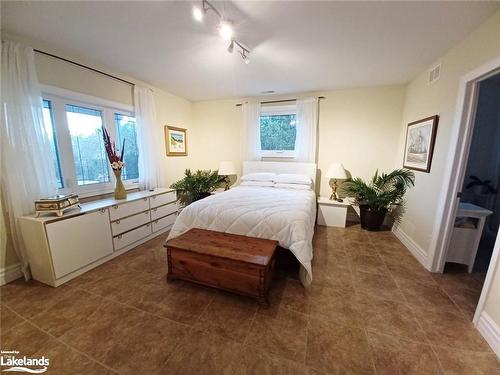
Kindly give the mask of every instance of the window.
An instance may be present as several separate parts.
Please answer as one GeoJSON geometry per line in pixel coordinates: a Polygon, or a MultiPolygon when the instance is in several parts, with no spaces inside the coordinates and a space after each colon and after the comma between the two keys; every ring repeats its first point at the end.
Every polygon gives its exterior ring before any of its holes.
{"type": "Polygon", "coordinates": [[[96,184],[110,181],[108,162],[104,146],[102,131],[103,120],[101,111],[67,104],[66,109],[67,121],[70,135],[75,169],[76,173],[76,180],[78,185],[96,184]]]}
{"type": "Polygon", "coordinates": [[[136,122],[130,107],[75,93],[68,92],[64,90],[53,89],[55,94],[51,94],[52,88],[48,88],[49,93],[44,93],[43,112],[45,125],[51,144],[60,194],[74,192],[85,196],[112,192],[115,178],[106,154],[102,134],[103,124],[117,144],[120,150],[125,139],[125,146],[124,161],[126,165],[122,174],[126,187],[135,187],[139,176],[138,169],[138,152],[136,134],[136,122]]]}
{"type": "Polygon", "coordinates": [[[57,142],[55,136],[55,131],[52,110],[51,106],[51,102],[47,100],[43,100],[43,117],[46,131],[48,135],[51,146],[54,164],[55,166],[56,176],[58,188],[63,188],[63,184],[61,176],[61,170],[57,145],[57,142]]]}
{"type": "Polygon", "coordinates": [[[260,116],[260,132],[262,156],[267,157],[294,157],[296,134],[296,111],[295,106],[273,106],[271,107],[263,107],[260,116]]]}
{"type": "Polygon", "coordinates": [[[125,150],[124,157],[125,167],[122,172],[122,176],[124,180],[137,180],[139,176],[138,167],[138,158],[139,154],[137,145],[136,128],[136,121],[134,117],[123,115],[115,112],[115,124],[117,131],[117,137],[118,147],[122,147],[124,140],[125,142],[125,150]]]}

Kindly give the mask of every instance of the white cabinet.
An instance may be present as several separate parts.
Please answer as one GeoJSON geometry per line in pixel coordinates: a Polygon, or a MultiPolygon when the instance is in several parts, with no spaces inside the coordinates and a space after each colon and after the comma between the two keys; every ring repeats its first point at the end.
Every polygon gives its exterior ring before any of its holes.
{"type": "Polygon", "coordinates": [[[55,276],[57,278],[64,276],[80,268],[82,264],[89,264],[114,252],[111,234],[109,230],[109,218],[107,209],[103,209],[98,211],[47,224],[46,229],[47,236],[51,251],[55,276]]]}
{"type": "Polygon", "coordinates": [[[350,205],[348,201],[339,202],[325,197],[318,197],[318,209],[317,224],[323,226],[342,227],[346,227],[347,210],[350,205]]]}
{"type": "Polygon", "coordinates": [[[112,198],[93,201],[81,204],[81,209],[67,210],[62,217],[44,215],[39,217],[31,215],[20,218],[21,229],[33,278],[41,282],[54,286],[58,286],[87,271],[169,230],[174,223],[177,216],[177,207],[175,191],[159,188],[152,191],[141,191],[128,194],[127,199],[118,201],[112,198]]]}

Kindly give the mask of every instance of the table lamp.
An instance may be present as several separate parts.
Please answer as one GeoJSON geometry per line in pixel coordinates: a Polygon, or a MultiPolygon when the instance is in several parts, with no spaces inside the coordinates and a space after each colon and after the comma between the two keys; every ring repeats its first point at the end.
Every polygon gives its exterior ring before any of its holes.
{"type": "Polygon", "coordinates": [[[225,185],[225,189],[226,191],[230,189],[230,180],[229,176],[233,175],[237,175],[236,170],[232,161],[221,161],[219,165],[218,171],[218,175],[223,176],[226,178],[224,179],[225,185]]]}
{"type": "Polygon", "coordinates": [[[337,192],[337,180],[346,179],[348,178],[345,170],[342,164],[340,163],[332,163],[329,167],[328,169],[325,177],[330,180],[333,179],[332,192],[331,197],[330,195],[330,200],[339,200],[337,192]]]}

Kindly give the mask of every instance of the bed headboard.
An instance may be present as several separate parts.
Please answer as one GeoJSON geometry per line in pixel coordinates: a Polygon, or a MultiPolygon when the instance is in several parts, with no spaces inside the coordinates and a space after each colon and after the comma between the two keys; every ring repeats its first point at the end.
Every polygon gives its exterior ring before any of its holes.
{"type": "Polygon", "coordinates": [[[266,172],[277,173],[284,173],[301,174],[309,176],[312,180],[316,187],[317,169],[317,165],[314,163],[281,162],[258,161],[243,161],[242,175],[253,173],[266,172]]]}

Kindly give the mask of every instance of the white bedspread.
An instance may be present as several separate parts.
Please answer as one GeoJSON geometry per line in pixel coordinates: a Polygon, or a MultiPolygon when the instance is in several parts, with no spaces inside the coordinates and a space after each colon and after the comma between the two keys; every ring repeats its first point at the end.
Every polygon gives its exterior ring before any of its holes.
{"type": "Polygon", "coordinates": [[[263,187],[237,187],[228,191],[214,195],[195,202],[184,208],[176,220],[167,239],[175,238],[192,228],[197,228],[261,238],[277,240],[280,246],[290,250],[301,264],[300,277],[304,286],[308,286],[312,281],[312,272],[311,263],[313,255],[312,241],[316,214],[316,198],[313,191],[294,190],[263,187]]]}

